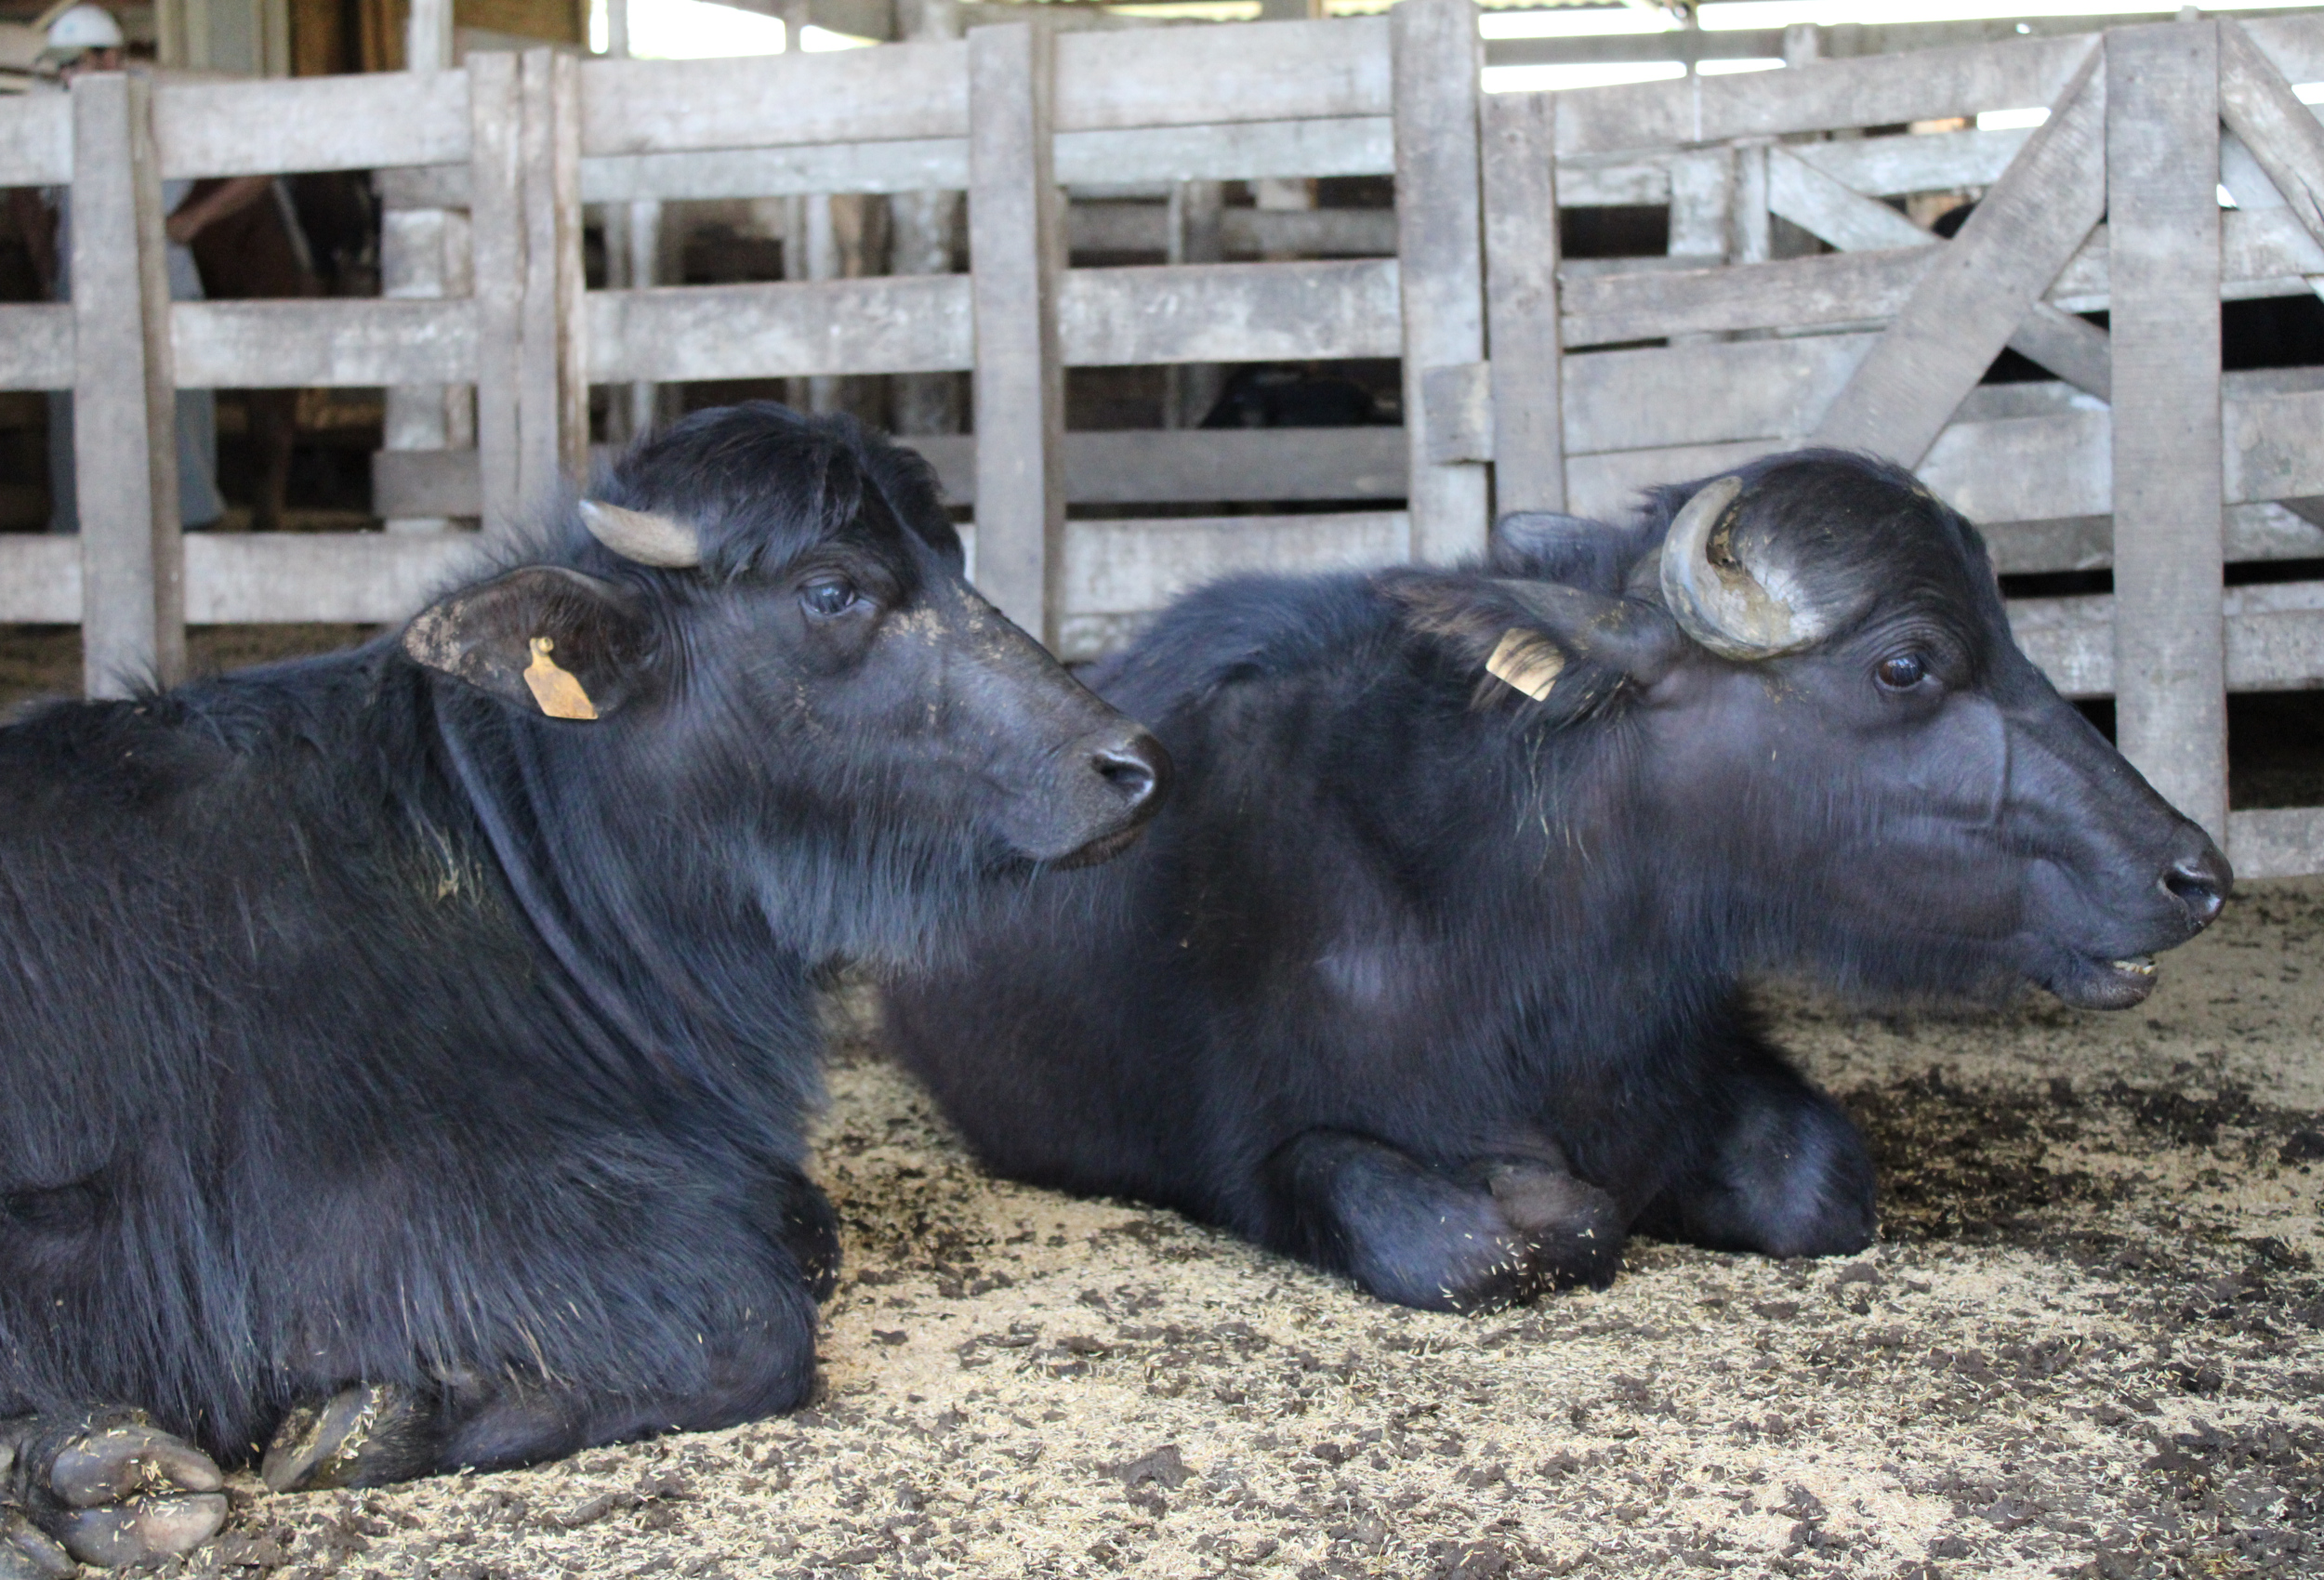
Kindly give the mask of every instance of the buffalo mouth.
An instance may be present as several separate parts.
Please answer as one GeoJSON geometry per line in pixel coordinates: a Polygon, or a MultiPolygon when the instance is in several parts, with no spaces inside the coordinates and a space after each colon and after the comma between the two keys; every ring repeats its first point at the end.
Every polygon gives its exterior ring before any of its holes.
{"type": "Polygon", "coordinates": [[[2146,999],[2159,981],[2159,969],[2151,955],[2141,955],[2119,958],[2075,956],[2044,984],[2057,998],[2074,1007],[2093,1009],[2119,1009],[2133,1007],[2146,999]]]}
{"type": "Polygon", "coordinates": [[[1101,864],[1122,853],[1137,841],[1144,831],[1147,820],[1142,818],[1127,826],[1098,837],[1065,855],[1045,863],[1052,869],[1067,870],[1101,864]]]}

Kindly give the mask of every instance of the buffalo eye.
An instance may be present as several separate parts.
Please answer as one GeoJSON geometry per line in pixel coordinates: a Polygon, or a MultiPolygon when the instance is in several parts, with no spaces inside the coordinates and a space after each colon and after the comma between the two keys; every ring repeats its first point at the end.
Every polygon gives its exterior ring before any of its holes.
{"type": "Polygon", "coordinates": [[[1886,689],[1899,691],[1910,690],[1921,683],[1926,674],[1926,664],[1919,654],[1906,653],[1889,657],[1881,663],[1876,673],[1880,684],[1886,689]]]}
{"type": "Polygon", "coordinates": [[[801,602],[813,614],[829,617],[842,614],[859,600],[858,589],[851,583],[839,578],[824,578],[806,585],[800,591],[801,602]]]}

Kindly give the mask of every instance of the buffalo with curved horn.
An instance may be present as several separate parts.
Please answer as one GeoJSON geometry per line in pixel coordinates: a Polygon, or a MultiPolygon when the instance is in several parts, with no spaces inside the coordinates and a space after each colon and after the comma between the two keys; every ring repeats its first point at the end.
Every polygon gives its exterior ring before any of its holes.
{"type": "Polygon", "coordinates": [[[1802,970],[1866,995],[1993,997],[2031,983],[2093,1009],[2136,1004],[2156,983],[2151,954],[2186,941],[2219,914],[2231,875],[2206,835],[2163,801],[2016,649],[1987,552],[1971,526],[1896,468],[1849,454],[1805,452],[1655,495],[1630,527],[1538,515],[1502,521],[1488,568],[1226,582],[1189,596],[1091,682],[1155,728],[1179,766],[1179,788],[1138,852],[1109,867],[1044,878],[1030,909],[978,927],[970,951],[890,994],[891,1039],[993,1167],[1043,1184],[1164,1202],[1414,1306],[1469,1309],[1614,1275],[1625,1236],[1638,1231],[1780,1256],[1853,1252],[1875,1233],[1873,1167],[1854,1125],[1762,1035],[1743,994],[1755,974],[1802,970]]]}

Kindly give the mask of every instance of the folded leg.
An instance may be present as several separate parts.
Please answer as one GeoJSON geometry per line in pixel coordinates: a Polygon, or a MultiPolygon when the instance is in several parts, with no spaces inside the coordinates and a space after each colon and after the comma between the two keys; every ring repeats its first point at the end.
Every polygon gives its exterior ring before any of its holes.
{"type": "Polygon", "coordinates": [[[734,1244],[700,1258],[701,1288],[675,1289],[663,1280],[662,1245],[639,1246],[641,1266],[627,1270],[603,1247],[596,1271],[606,1286],[650,1293],[634,1349],[642,1353],[666,1343],[673,1310],[690,1308],[682,1323],[699,1355],[682,1381],[641,1388],[622,1382],[624,1356],[609,1356],[605,1378],[573,1377],[548,1382],[500,1371],[435,1378],[425,1384],[358,1380],[289,1411],[265,1454],[261,1475],[277,1492],[383,1484],[433,1472],[521,1466],[663,1431],[716,1429],[788,1411],[805,1402],[813,1388],[815,1306],[832,1288],[839,1258],[835,1223],[826,1197],[810,1181],[788,1167],[774,1167],[752,1187],[734,1244]]]}
{"type": "Polygon", "coordinates": [[[1861,1135],[1838,1103],[1794,1071],[1777,1052],[1749,1032],[1737,1031],[1713,1060],[1708,1099],[1721,1117],[1702,1155],[1682,1170],[1632,1227],[1638,1231],[1721,1249],[1753,1251],[1777,1257],[1846,1255],[1869,1245],[1877,1230],[1874,1169],[1861,1135]]]}
{"type": "Polygon", "coordinates": [[[1491,1156],[1472,1160],[1456,1173],[1435,1168],[1380,1141],[1347,1132],[1316,1129],[1295,1137],[1271,1157],[1266,1171],[1283,1231],[1270,1238],[1279,1248],[1340,1272],[1380,1298],[1423,1309],[1460,1310],[1488,1309],[1573,1284],[1604,1284],[1618,1267],[1622,1232],[1617,1204],[1603,1192],[1541,1159],[1491,1156]]]}

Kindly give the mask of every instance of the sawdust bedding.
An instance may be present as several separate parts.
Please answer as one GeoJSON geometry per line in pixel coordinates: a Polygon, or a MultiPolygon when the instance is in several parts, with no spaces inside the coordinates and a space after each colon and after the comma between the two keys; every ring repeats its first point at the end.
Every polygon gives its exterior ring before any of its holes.
{"type": "Polygon", "coordinates": [[[1971,1019],[1881,1020],[1795,994],[1769,994],[1783,1035],[1865,1123],[1883,1165],[1883,1236],[1873,1251],[1844,1262],[1778,1262],[1639,1243],[1614,1288],[1472,1319],[1405,1312],[1159,1210],[1065,1198],[984,1176],[906,1080],[843,1035],[816,1166],[842,1215],[848,1270],[826,1314],[825,1398],[791,1418],[598,1452],[530,1471],[278,1499],[242,1477],[227,1535],[171,1572],[203,1575],[577,1576],[940,1575],[1432,1576],[1780,1574],[1850,1576],[2324,1574],[2324,882],[2254,886],[2210,936],[2169,961],[2165,985],[2143,1010],[2106,1017],[2040,1003],[1971,1019]]]}

